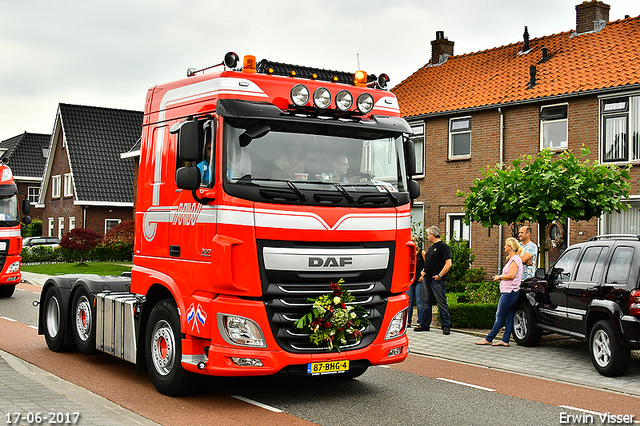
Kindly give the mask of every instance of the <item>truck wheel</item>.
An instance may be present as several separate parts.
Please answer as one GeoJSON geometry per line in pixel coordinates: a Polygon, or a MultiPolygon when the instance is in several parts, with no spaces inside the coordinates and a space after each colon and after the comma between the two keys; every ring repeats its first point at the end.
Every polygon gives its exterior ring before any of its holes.
{"type": "Polygon", "coordinates": [[[631,355],[631,351],[628,347],[623,346],[615,330],[613,323],[608,320],[601,320],[596,323],[591,331],[589,339],[589,350],[592,362],[597,371],[604,376],[617,376],[623,374],[627,369],[631,355]]]}
{"type": "Polygon", "coordinates": [[[77,346],[82,353],[88,355],[92,354],[96,352],[96,327],[95,323],[96,315],[96,311],[93,305],[93,297],[84,287],[80,287],[74,295],[72,304],[73,322],[73,336],[77,346]]]}
{"type": "Polygon", "coordinates": [[[7,297],[11,297],[13,294],[15,290],[16,285],[1,285],[0,288],[0,297],[4,298],[7,297]]]}
{"type": "Polygon", "coordinates": [[[520,303],[515,309],[514,318],[514,334],[513,332],[514,339],[518,345],[528,347],[533,347],[538,345],[542,336],[542,330],[535,327],[532,316],[529,309],[524,304],[520,303]]]}
{"type": "Polygon", "coordinates": [[[64,317],[63,318],[60,291],[55,287],[51,286],[46,290],[42,305],[43,309],[42,319],[44,323],[43,329],[47,345],[51,351],[58,352],[62,352],[71,349],[69,345],[64,342],[64,334],[62,330],[64,317]]]}
{"type": "Polygon", "coordinates": [[[171,299],[163,299],[153,307],[146,327],[146,349],[145,353],[147,368],[152,382],[160,393],[171,396],[178,396],[187,392],[191,375],[181,366],[181,340],[183,336],[180,330],[180,322],[175,302],[171,299]]]}

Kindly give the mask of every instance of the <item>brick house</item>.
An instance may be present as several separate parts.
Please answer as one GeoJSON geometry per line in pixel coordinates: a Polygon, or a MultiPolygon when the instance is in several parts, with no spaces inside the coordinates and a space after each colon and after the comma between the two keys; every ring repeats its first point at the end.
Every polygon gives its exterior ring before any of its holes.
{"type": "Polygon", "coordinates": [[[0,158],[8,164],[12,171],[18,190],[18,201],[20,206],[24,197],[28,197],[32,206],[29,216],[33,218],[41,218],[42,209],[35,208],[39,197],[41,184],[45,166],[51,135],[31,133],[24,132],[24,133],[0,142],[0,158]]]}
{"type": "MultiPolygon", "coordinates": [[[[546,147],[558,152],[568,149],[578,153],[583,144],[590,148],[592,160],[607,163],[640,165],[640,16],[609,22],[609,6],[599,1],[585,2],[576,6],[576,29],[548,36],[530,39],[527,27],[520,42],[455,57],[453,53],[454,44],[439,30],[432,44],[432,60],[392,90],[398,97],[402,113],[413,127],[419,168],[424,172],[420,181],[421,195],[412,212],[412,221],[438,225],[448,238],[454,237],[468,240],[476,255],[474,267],[484,267],[489,274],[499,271],[502,263],[502,240],[512,234],[512,226],[485,228],[475,222],[468,226],[462,224],[464,199],[456,196],[457,189],[467,192],[474,179],[481,177],[481,168],[502,163],[508,165],[523,154],[533,154],[546,147]]],[[[567,245],[583,241],[599,233],[640,233],[640,168],[633,168],[631,174],[630,211],[596,218],[586,222],[567,221],[554,228],[562,238],[559,248],[548,253],[549,260],[554,260],[567,245]]],[[[533,239],[539,243],[550,232],[532,223],[533,239]]]]}
{"type": "Polygon", "coordinates": [[[42,207],[43,235],[60,237],[71,229],[78,227],[88,228],[102,235],[122,221],[133,219],[134,160],[120,158],[121,153],[128,151],[141,136],[143,112],[66,104],[60,103],[58,109],[50,144],[50,153],[46,164],[38,207],[42,207]]]}

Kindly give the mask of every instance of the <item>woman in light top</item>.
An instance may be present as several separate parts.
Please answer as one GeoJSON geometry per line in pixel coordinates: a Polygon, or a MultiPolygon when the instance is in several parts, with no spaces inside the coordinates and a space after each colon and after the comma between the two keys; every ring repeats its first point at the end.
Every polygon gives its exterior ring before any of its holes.
{"type": "Polygon", "coordinates": [[[475,343],[478,345],[509,346],[509,342],[510,336],[513,330],[515,306],[519,298],[519,294],[520,284],[522,280],[523,264],[520,255],[524,252],[518,241],[511,237],[506,240],[504,249],[508,256],[506,265],[504,267],[501,275],[497,275],[493,277],[493,281],[500,281],[500,291],[501,293],[496,314],[496,320],[491,331],[486,338],[475,343]],[[491,343],[502,327],[505,322],[505,329],[502,340],[491,343]]]}

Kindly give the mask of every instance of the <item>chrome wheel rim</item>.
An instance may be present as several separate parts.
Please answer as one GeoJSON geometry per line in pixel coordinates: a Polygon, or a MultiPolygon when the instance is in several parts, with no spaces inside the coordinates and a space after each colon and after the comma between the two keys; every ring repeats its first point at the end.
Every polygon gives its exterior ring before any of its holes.
{"type": "Polygon", "coordinates": [[[610,339],[608,335],[605,331],[601,330],[597,330],[594,336],[592,344],[593,357],[597,364],[601,367],[606,367],[610,364],[611,360],[611,343],[610,339]]]}
{"type": "Polygon", "coordinates": [[[86,341],[89,337],[91,328],[92,321],[91,306],[89,301],[85,295],[82,295],[78,300],[76,307],[76,313],[75,317],[76,329],[78,336],[82,341],[86,341]]]}
{"type": "Polygon", "coordinates": [[[525,312],[519,309],[515,314],[514,319],[514,332],[515,336],[519,339],[523,339],[527,336],[528,329],[525,312]]]}
{"type": "Polygon", "coordinates": [[[152,335],[152,359],[155,369],[160,375],[165,376],[171,372],[176,358],[174,334],[172,328],[169,323],[164,320],[160,320],[154,327],[152,335]]]}

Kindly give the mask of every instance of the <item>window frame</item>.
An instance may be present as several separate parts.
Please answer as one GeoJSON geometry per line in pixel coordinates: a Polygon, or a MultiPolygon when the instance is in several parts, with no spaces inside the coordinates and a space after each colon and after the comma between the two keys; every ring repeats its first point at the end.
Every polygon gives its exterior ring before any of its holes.
{"type": "Polygon", "coordinates": [[[454,222],[460,221],[462,228],[462,238],[456,238],[456,241],[467,241],[469,248],[471,243],[471,225],[464,224],[464,213],[446,213],[446,225],[445,234],[448,241],[452,240],[454,230],[451,228],[454,228],[454,222]],[[464,238],[465,229],[467,234],[467,238],[464,238]]]}
{"type": "Polygon", "coordinates": [[[69,217],[68,219],[69,227],[69,231],[72,231],[70,230],[75,229],[75,217],[69,217]]]}
{"type": "Polygon", "coordinates": [[[540,150],[548,148],[552,151],[562,151],[568,149],[568,103],[561,104],[545,105],[540,107],[539,118],[540,125],[539,129],[540,135],[540,150]],[[565,139],[561,146],[555,147],[545,145],[544,136],[545,135],[544,130],[545,125],[552,125],[565,122],[565,139]],[[564,108],[564,112],[560,114],[557,114],[546,117],[544,115],[545,111],[549,111],[554,108],[557,109],[564,108]]]}
{"type": "Polygon", "coordinates": [[[63,179],[63,197],[72,197],[73,195],[72,173],[65,173],[63,179]]]}
{"type": "MultiPolygon", "coordinates": [[[[420,240],[424,239],[424,232],[426,228],[424,222],[425,204],[422,202],[414,202],[411,207],[410,216],[412,235],[415,227],[417,236],[420,240]],[[419,218],[415,217],[419,215],[419,218]]],[[[424,247],[424,240],[423,244],[424,247]]]]}
{"type": "Polygon", "coordinates": [[[62,238],[64,234],[64,228],[65,218],[63,217],[58,217],[58,238],[62,239],[62,238]]]}
{"type": "Polygon", "coordinates": [[[104,234],[106,235],[109,230],[113,229],[113,227],[114,227],[121,223],[122,219],[116,218],[106,218],[104,224],[104,234]],[[108,222],[111,222],[109,221],[113,221],[117,222],[116,224],[110,227],[108,227],[108,222]]]}
{"type": "Polygon", "coordinates": [[[456,160],[471,159],[471,132],[472,124],[471,126],[472,116],[466,116],[464,117],[460,117],[450,118],[448,124],[449,145],[448,149],[449,159],[452,160],[456,160]],[[466,154],[454,154],[454,140],[456,135],[469,134],[469,152],[466,154]],[[468,121],[468,124],[466,128],[461,130],[459,129],[454,130],[453,127],[454,123],[464,121],[468,121]]]}
{"type": "MultiPolygon", "coordinates": [[[[601,97],[599,100],[599,123],[600,127],[599,140],[600,159],[601,163],[611,163],[615,164],[640,163],[640,93],[635,92],[622,95],[618,94],[614,96],[601,97]],[[622,153],[607,159],[607,149],[608,145],[607,135],[608,123],[621,118],[624,119],[623,131],[619,133],[624,135],[623,146],[613,151],[622,153]],[[617,105],[617,108],[609,107],[617,105]]],[[[610,147],[617,147],[612,142],[610,147]]]]}
{"type": "Polygon", "coordinates": [[[410,140],[414,142],[414,150],[416,162],[416,175],[412,178],[424,178],[426,173],[425,170],[426,151],[425,146],[426,139],[425,138],[425,127],[426,127],[424,122],[410,122],[409,124],[412,130],[412,131],[417,128],[421,128],[421,132],[416,133],[415,131],[409,135],[410,140]],[[421,144],[421,147],[418,146],[421,144]]]}
{"type": "Polygon", "coordinates": [[[51,192],[51,197],[54,198],[60,198],[61,196],[61,175],[53,175],[51,178],[51,187],[52,185],[51,192]]]}
{"type": "Polygon", "coordinates": [[[53,217],[49,217],[48,220],[48,234],[47,236],[51,237],[55,235],[53,235],[54,227],[54,219],[53,217]]]}
{"type": "Polygon", "coordinates": [[[31,205],[34,205],[38,203],[40,196],[41,187],[39,186],[29,186],[27,189],[27,198],[28,198],[31,205]],[[34,197],[35,195],[35,199],[34,201],[34,197]]]}

